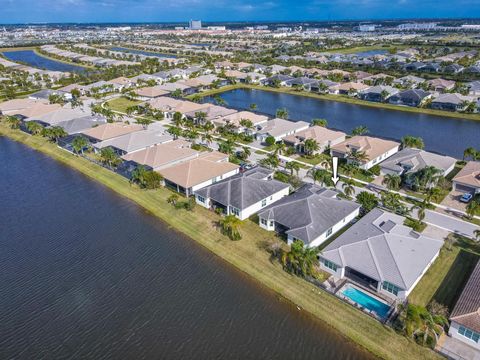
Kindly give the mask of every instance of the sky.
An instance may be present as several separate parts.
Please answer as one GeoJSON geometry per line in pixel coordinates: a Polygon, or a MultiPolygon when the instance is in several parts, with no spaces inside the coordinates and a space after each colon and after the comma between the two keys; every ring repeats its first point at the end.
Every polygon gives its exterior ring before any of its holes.
{"type": "Polygon", "coordinates": [[[186,22],[190,19],[200,19],[204,21],[284,21],[307,20],[351,20],[382,19],[474,17],[480,18],[480,0],[284,0],[270,0],[266,1],[252,0],[0,0],[0,23],[53,22],[186,22]]]}

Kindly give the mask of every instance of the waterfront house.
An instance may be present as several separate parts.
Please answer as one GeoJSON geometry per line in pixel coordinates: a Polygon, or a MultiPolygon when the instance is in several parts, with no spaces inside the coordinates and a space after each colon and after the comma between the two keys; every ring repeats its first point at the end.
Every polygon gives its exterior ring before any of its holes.
{"type": "Polygon", "coordinates": [[[260,167],[254,168],[203,188],[195,192],[196,203],[208,209],[222,209],[223,213],[227,215],[233,215],[237,217],[241,220],[245,220],[262,209],[288,195],[290,187],[288,184],[273,179],[273,171],[260,167]]]}
{"type": "Polygon", "coordinates": [[[400,176],[417,172],[422,169],[431,166],[441,171],[438,175],[445,176],[454,169],[456,162],[455,158],[429,152],[420,149],[410,148],[405,148],[384,161],[380,165],[382,174],[395,174],[400,176]]]}
{"type": "Polygon", "coordinates": [[[92,144],[102,141],[110,139],[130,133],[143,130],[143,126],[138,124],[128,124],[121,122],[116,122],[112,123],[108,123],[97,126],[81,132],[86,136],[92,144]]]}
{"type": "Polygon", "coordinates": [[[303,130],[305,130],[311,125],[308,123],[303,121],[299,121],[295,122],[279,118],[275,118],[260,125],[260,129],[257,130],[256,136],[257,140],[264,142],[267,137],[271,136],[277,141],[279,141],[286,136],[291,135],[303,130]]]}
{"type": "Polygon", "coordinates": [[[480,261],[479,261],[472,272],[458,299],[450,316],[450,327],[448,333],[453,339],[460,341],[475,349],[479,355],[480,353],[480,261]]]}
{"type": "Polygon", "coordinates": [[[450,64],[444,67],[443,71],[446,73],[450,73],[457,74],[463,71],[464,69],[464,67],[458,64],[454,63],[452,64],[450,64]]]}
{"type": "Polygon", "coordinates": [[[197,110],[186,112],[184,114],[188,119],[192,119],[195,123],[202,125],[209,121],[214,122],[226,116],[231,115],[237,113],[237,110],[228,108],[221,106],[210,104],[208,106],[204,107],[200,110],[196,111],[197,110]]]}
{"type": "Polygon", "coordinates": [[[305,151],[304,145],[306,140],[310,139],[315,140],[319,148],[314,154],[321,153],[332,146],[333,146],[342,142],[346,139],[346,134],[340,131],[332,130],[316,125],[310,127],[306,129],[287,136],[283,138],[283,142],[288,146],[291,146],[295,148],[297,152],[304,153],[305,151]]]}
{"type": "Polygon", "coordinates": [[[286,81],[286,86],[289,87],[296,87],[302,90],[311,91],[312,87],[317,88],[318,88],[318,84],[317,80],[305,77],[299,77],[288,81],[286,81]]]}
{"type": "Polygon", "coordinates": [[[189,86],[180,82],[170,83],[172,82],[168,82],[157,86],[159,89],[164,90],[170,92],[180,91],[183,95],[187,95],[188,94],[196,92],[191,90],[193,89],[189,86]]]}
{"type": "Polygon", "coordinates": [[[448,111],[464,111],[468,106],[468,105],[476,100],[475,98],[470,96],[466,96],[456,93],[444,93],[446,94],[441,94],[433,100],[431,104],[431,108],[434,109],[448,111]]]}
{"type": "Polygon", "coordinates": [[[398,152],[400,144],[396,142],[368,136],[354,136],[331,147],[331,155],[341,158],[346,159],[348,163],[352,163],[357,165],[362,169],[367,170],[398,152]],[[366,158],[357,160],[357,153],[361,153],[366,158]]]}
{"type": "Polygon", "coordinates": [[[425,91],[421,89],[411,89],[409,90],[405,90],[391,96],[388,100],[390,104],[410,106],[417,107],[421,105],[428,99],[432,97],[431,93],[425,91]]]}
{"type": "Polygon", "coordinates": [[[407,63],[404,67],[405,70],[408,71],[420,71],[426,64],[422,62],[417,61],[415,62],[407,63]]]}
{"type": "Polygon", "coordinates": [[[59,90],[44,89],[28,95],[29,100],[30,99],[37,100],[42,100],[49,101],[50,96],[55,95],[57,95],[63,97],[65,101],[73,99],[71,98],[73,97],[69,93],[59,90]]]}
{"type": "Polygon", "coordinates": [[[443,241],[424,236],[403,225],[405,218],[398,215],[375,208],[332,242],[319,255],[320,266],[323,270],[333,275],[334,279],[348,279],[358,283],[367,288],[395,299],[405,300],[438,256],[440,250],[443,245],[443,241]]]}
{"type": "Polygon", "coordinates": [[[459,191],[466,192],[474,194],[480,194],[480,162],[476,161],[469,161],[456,175],[452,180],[453,188],[454,191],[459,191]]]}
{"type": "Polygon", "coordinates": [[[278,74],[268,78],[264,79],[261,84],[272,86],[277,84],[280,86],[287,86],[288,82],[294,79],[294,77],[288,75],[278,74]]]}
{"type": "Polygon", "coordinates": [[[393,82],[394,85],[399,85],[404,88],[415,88],[422,83],[425,82],[425,79],[416,76],[410,75],[408,75],[403,77],[395,79],[393,82]]]}
{"type": "Polygon", "coordinates": [[[315,247],[320,245],[358,216],[360,208],[359,204],[345,199],[339,198],[337,191],[322,188],[312,184],[306,184],[292,194],[267,207],[258,214],[259,218],[259,225],[266,230],[271,231],[275,231],[282,235],[286,236],[289,244],[297,240],[302,241],[307,247],[315,247]]]}
{"type": "Polygon", "coordinates": [[[172,119],[175,113],[178,112],[183,116],[187,113],[194,113],[199,111],[203,111],[207,108],[214,105],[210,104],[199,104],[194,102],[176,99],[169,97],[162,96],[153,99],[148,102],[150,104],[151,108],[159,110],[163,112],[166,119],[172,119]]]}
{"type": "Polygon", "coordinates": [[[56,126],[58,123],[91,115],[90,109],[78,108],[72,108],[67,106],[65,107],[61,107],[49,112],[39,115],[32,116],[23,120],[26,122],[34,121],[44,126],[56,126]]]}
{"type": "Polygon", "coordinates": [[[40,115],[47,112],[52,111],[61,107],[59,104],[48,104],[48,101],[42,100],[35,100],[26,98],[24,99],[16,99],[10,100],[0,103],[0,115],[10,115],[12,116],[17,115],[21,115],[33,109],[37,110],[34,115],[40,115]]]}
{"type": "Polygon", "coordinates": [[[262,115],[247,111],[239,111],[217,119],[213,120],[214,125],[218,127],[227,125],[234,129],[238,133],[244,132],[249,134],[253,134],[256,132],[256,128],[264,124],[268,121],[268,116],[262,115]],[[242,120],[249,120],[252,124],[254,128],[248,129],[244,128],[241,124],[242,120]]]}
{"type": "Polygon", "coordinates": [[[76,134],[100,125],[107,123],[106,119],[104,117],[97,115],[87,115],[82,117],[64,121],[59,122],[55,125],[61,127],[70,135],[76,134]]]}
{"type": "Polygon", "coordinates": [[[144,149],[153,146],[153,145],[167,143],[174,139],[169,135],[163,134],[160,130],[144,130],[132,132],[116,137],[108,139],[98,142],[93,145],[94,149],[98,150],[109,147],[113,149],[118,155],[123,155],[144,149]]]}
{"type": "Polygon", "coordinates": [[[391,86],[377,85],[379,86],[374,86],[360,92],[359,95],[360,98],[367,101],[382,102],[386,101],[393,95],[398,94],[399,90],[391,86]]]}
{"type": "Polygon", "coordinates": [[[329,92],[333,94],[339,94],[344,95],[355,96],[360,92],[365,90],[369,88],[370,86],[362,83],[356,82],[346,82],[348,83],[343,83],[333,86],[329,87],[329,92]]]}
{"type": "Polygon", "coordinates": [[[197,158],[199,154],[198,151],[191,149],[191,143],[180,139],[169,142],[159,144],[122,156],[125,161],[133,162],[139,165],[142,165],[148,168],[156,171],[179,163],[197,158]]]}
{"type": "Polygon", "coordinates": [[[480,96],[480,81],[474,81],[467,84],[467,86],[469,91],[469,95],[476,96],[480,96]]]}
{"type": "Polygon", "coordinates": [[[161,88],[158,86],[154,86],[152,87],[145,87],[134,90],[140,100],[148,100],[169,94],[170,92],[161,88]]]}
{"type": "Polygon", "coordinates": [[[455,81],[447,80],[439,78],[435,78],[437,79],[428,80],[426,83],[428,84],[429,88],[436,92],[443,93],[453,89],[455,86],[455,81]]]}
{"type": "Polygon", "coordinates": [[[235,164],[228,162],[228,155],[214,151],[210,152],[201,153],[197,158],[190,160],[159,170],[159,173],[164,177],[165,185],[170,187],[188,196],[192,195],[196,191],[224,179],[231,177],[239,172],[239,166],[235,164]]]}

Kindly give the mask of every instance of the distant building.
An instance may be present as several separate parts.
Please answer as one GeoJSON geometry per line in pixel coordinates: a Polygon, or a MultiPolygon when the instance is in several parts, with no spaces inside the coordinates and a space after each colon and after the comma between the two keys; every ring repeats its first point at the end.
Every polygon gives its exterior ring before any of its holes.
{"type": "Polygon", "coordinates": [[[190,20],[189,24],[189,28],[192,30],[198,30],[202,29],[202,24],[201,20],[190,20]]]}
{"type": "Polygon", "coordinates": [[[372,24],[363,24],[358,26],[358,30],[362,32],[372,32],[376,30],[376,25],[372,24]]]}

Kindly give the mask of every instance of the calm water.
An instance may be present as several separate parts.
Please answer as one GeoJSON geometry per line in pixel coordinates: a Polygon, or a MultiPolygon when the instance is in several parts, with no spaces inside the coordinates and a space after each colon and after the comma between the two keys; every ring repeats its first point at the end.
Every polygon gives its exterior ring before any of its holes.
{"type": "Polygon", "coordinates": [[[368,355],[338,335],[254,283],[193,242],[168,228],[137,206],[78,173],[22,145],[0,137],[0,159],[3,171],[0,180],[1,207],[0,214],[0,359],[226,359],[365,359],[368,355]]]}
{"type": "Polygon", "coordinates": [[[361,57],[365,57],[377,55],[383,55],[388,53],[388,50],[382,49],[379,49],[375,50],[370,50],[361,52],[357,52],[356,55],[361,57]]]}
{"type": "Polygon", "coordinates": [[[163,58],[175,58],[178,56],[169,54],[164,54],[152,52],[141,50],[132,49],[120,47],[111,47],[110,50],[124,52],[134,54],[139,54],[143,55],[152,56],[163,58]]]}
{"type": "MultiPolygon", "coordinates": [[[[273,116],[278,108],[287,108],[290,119],[296,121],[301,120],[310,121],[314,118],[324,118],[328,120],[329,127],[335,128],[350,133],[352,129],[360,125],[367,126],[371,135],[400,140],[404,135],[410,135],[422,137],[428,150],[462,159],[464,149],[470,146],[480,148],[480,121],[474,121],[398,111],[381,109],[358,105],[318,99],[289,94],[277,93],[259,90],[238,89],[222,93],[221,97],[227,102],[229,107],[240,109],[246,109],[253,103],[257,104],[257,110],[273,116]]],[[[214,102],[212,98],[206,100],[214,102]]]]}
{"type": "Polygon", "coordinates": [[[4,56],[8,59],[12,61],[20,61],[29,65],[36,68],[44,69],[53,71],[72,72],[83,72],[87,70],[86,68],[57,61],[38,55],[34,51],[30,50],[20,50],[18,51],[11,51],[3,52],[4,56]]]}

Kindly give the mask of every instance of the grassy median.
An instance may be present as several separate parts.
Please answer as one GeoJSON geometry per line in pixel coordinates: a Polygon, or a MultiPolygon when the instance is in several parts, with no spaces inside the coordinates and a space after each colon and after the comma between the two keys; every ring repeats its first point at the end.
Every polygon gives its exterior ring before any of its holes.
{"type": "Polygon", "coordinates": [[[428,359],[441,358],[435,352],[421,347],[370,317],[326,292],[297,277],[287,274],[276,261],[272,261],[264,248],[266,242],[273,238],[274,234],[264,231],[251,221],[245,221],[240,230],[243,237],[240,241],[231,241],[217,230],[215,226],[219,216],[198,206],[191,212],[184,210],[175,210],[166,200],[172,191],[165,189],[146,191],[130,185],[126,179],[84,159],[73,155],[40,137],[31,136],[18,130],[12,130],[0,123],[0,134],[25,144],[77,170],[131,200],[179,231],[185,234],[226,261],[310,314],[323,321],[378,357],[390,359],[428,359]]]}

